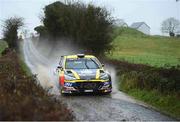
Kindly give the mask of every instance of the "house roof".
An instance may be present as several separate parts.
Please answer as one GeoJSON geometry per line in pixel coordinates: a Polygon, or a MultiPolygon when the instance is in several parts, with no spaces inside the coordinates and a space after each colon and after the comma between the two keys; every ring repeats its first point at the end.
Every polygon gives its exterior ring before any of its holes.
{"type": "Polygon", "coordinates": [[[119,19],[115,20],[115,23],[114,24],[120,27],[123,26],[127,26],[129,25],[125,22],[124,21],[123,19],[119,19]]]}
{"type": "Polygon", "coordinates": [[[150,28],[145,22],[136,22],[132,24],[131,27],[132,28],[137,29],[142,25],[144,24],[150,28]]]}

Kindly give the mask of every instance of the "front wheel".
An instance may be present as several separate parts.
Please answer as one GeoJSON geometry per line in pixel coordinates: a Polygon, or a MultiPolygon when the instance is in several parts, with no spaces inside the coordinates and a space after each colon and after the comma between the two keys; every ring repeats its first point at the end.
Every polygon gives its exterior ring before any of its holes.
{"type": "Polygon", "coordinates": [[[64,94],[61,86],[59,86],[60,92],[62,94],[64,94]]]}

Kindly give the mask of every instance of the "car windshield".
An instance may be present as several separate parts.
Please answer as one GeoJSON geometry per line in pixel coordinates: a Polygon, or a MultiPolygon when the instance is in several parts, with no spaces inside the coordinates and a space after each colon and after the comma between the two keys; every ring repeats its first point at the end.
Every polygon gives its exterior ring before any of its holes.
{"type": "Polygon", "coordinates": [[[71,58],[73,59],[67,59],[66,61],[65,68],[68,69],[98,69],[99,67],[99,66],[95,59],[91,58],[79,58],[75,59],[71,58]]]}

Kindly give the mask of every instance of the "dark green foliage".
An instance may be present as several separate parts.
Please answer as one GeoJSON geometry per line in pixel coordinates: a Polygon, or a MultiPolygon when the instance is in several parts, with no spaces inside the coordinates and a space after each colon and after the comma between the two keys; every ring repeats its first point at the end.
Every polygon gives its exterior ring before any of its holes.
{"type": "Polygon", "coordinates": [[[180,38],[180,34],[177,34],[176,37],[180,38]]]}
{"type": "Polygon", "coordinates": [[[48,38],[48,33],[46,27],[45,27],[41,25],[36,27],[35,26],[34,30],[37,31],[38,35],[39,33],[40,39],[47,38],[48,38]]]}
{"type": "Polygon", "coordinates": [[[175,33],[173,32],[169,32],[169,35],[172,37],[176,36],[175,35],[175,33]]]}
{"type": "Polygon", "coordinates": [[[121,61],[117,61],[113,60],[115,61],[109,61],[117,66],[118,73],[120,76],[120,87],[124,89],[129,90],[134,88],[150,90],[156,90],[163,94],[167,94],[174,93],[180,94],[180,68],[179,66],[168,68],[170,69],[158,68],[157,68],[140,64],[132,64],[125,62],[121,61]]]}
{"type": "Polygon", "coordinates": [[[3,33],[4,39],[8,44],[9,48],[12,48],[17,49],[18,47],[18,30],[22,25],[23,27],[24,22],[23,24],[23,18],[13,17],[10,18],[6,20],[5,21],[3,27],[3,33]]]}
{"type": "Polygon", "coordinates": [[[44,19],[43,17],[43,22],[46,29],[50,36],[53,40],[57,40],[60,37],[66,37],[71,39],[73,43],[75,43],[94,53],[99,54],[103,53],[111,48],[111,43],[112,39],[110,34],[112,29],[112,19],[106,9],[98,7],[96,7],[93,5],[85,5],[82,3],[75,3],[67,5],[64,4],[60,2],[55,2],[45,7],[44,11],[45,15],[44,19]]]}
{"type": "Polygon", "coordinates": [[[64,12],[67,12],[65,11],[66,9],[66,5],[62,4],[64,3],[59,2],[55,2],[55,3],[49,5],[45,7],[44,12],[45,16],[43,20],[44,25],[47,29],[50,35],[55,38],[59,36],[63,36],[66,32],[65,31],[67,30],[63,27],[67,26],[65,24],[65,18],[68,16],[64,14],[69,14],[64,12]],[[64,28],[65,30],[63,30],[64,28]]]}
{"type": "Polygon", "coordinates": [[[120,81],[122,86],[120,87],[124,87],[127,90],[134,89],[134,88],[150,90],[157,90],[161,93],[167,94],[172,93],[180,93],[180,84],[179,80],[174,78],[172,79],[165,76],[160,75],[158,72],[159,71],[149,72],[145,71],[143,72],[131,71],[127,73],[124,73],[121,77],[120,81]]]}

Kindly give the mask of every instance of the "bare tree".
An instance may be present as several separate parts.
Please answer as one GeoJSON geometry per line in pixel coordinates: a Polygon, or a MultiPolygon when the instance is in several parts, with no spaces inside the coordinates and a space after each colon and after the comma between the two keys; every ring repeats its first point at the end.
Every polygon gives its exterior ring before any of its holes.
{"type": "Polygon", "coordinates": [[[180,21],[174,18],[169,18],[163,21],[161,26],[161,30],[163,33],[167,33],[171,36],[175,36],[175,34],[179,32],[180,28],[180,21]]]}
{"type": "Polygon", "coordinates": [[[23,20],[23,18],[17,17],[12,17],[4,21],[3,28],[3,33],[4,39],[8,44],[10,49],[11,48],[17,49],[18,47],[18,41],[17,43],[18,39],[18,29],[22,26],[24,25],[23,20]]]}

